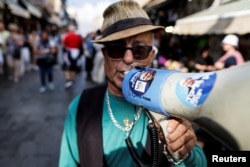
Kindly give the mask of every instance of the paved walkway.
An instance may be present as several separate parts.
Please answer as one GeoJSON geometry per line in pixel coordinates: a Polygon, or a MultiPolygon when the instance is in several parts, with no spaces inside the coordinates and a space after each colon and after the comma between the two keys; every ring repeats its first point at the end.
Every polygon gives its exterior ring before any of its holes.
{"type": "Polygon", "coordinates": [[[38,72],[30,72],[24,75],[19,83],[13,83],[0,78],[0,167],[58,167],[58,161],[61,136],[66,112],[67,112],[67,108],[71,100],[85,88],[94,86],[93,82],[85,82],[85,72],[81,73],[78,77],[75,87],[69,90],[64,90],[64,79],[62,71],[56,66],[54,77],[55,83],[55,90],[51,92],[47,92],[44,94],[39,94],[39,83],[38,72]]]}

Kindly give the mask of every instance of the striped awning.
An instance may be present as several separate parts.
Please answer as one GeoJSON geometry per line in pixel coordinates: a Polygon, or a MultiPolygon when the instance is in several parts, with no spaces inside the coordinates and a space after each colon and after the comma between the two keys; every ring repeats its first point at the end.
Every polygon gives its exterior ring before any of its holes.
{"type": "Polygon", "coordinates": [[[39,9],[33,5],[29,2],[27,1],[23,1],[25,4],[29,13],[38,18],[41,18],[42,16],[42,12],[39,10],[41,9],[39,9]]]}
{"type": "Polygon", "coordinates": [[[227,34],[231,33],[242,34],[250,33],[250,0],[238,0],[213,8],[212,7],[202,11],[183,18],[177,20],[174,29],[173,34],[191,35],[214,34],[227,34]]]}
{"type": "Polygon", "coordinates": [[[30,15],[28,11],[16,3],[10,0],[5,0],[5,2],[13,15],[14,15],[28,19],[29,17],[30,19],[30,15]]]}

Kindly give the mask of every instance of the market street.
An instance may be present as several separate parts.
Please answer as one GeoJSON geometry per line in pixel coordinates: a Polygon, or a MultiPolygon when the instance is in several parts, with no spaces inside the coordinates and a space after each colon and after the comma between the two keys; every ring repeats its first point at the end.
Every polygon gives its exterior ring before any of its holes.
{"type": "Polygon", "coordinates": [[[14,83],[0,77],[0,167],[54,167],[58,166],[58,161],[61,138],[64,122],[64,121],[68,106],[73,97],[80,93],[83,88],[94,86],[94,83],[85,81],[85,74],[83,71],[78,77],[76,83],[70,90],[65,90],[64,85],[64,76],[59,66],[56,66],[54,73],[55,89],[53,91],[42,94],[39,93],[39,86],[40,88],[38,73],[34,71],[26,73],[18,83],[14,83]]]}

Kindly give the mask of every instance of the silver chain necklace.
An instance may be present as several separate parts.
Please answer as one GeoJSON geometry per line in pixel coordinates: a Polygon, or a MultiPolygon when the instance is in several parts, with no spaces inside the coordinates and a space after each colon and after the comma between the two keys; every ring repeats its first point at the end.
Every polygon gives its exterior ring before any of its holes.
{"type": "Polygon", "coordinates": [[[136,114],[134,114],[134,118],[133,122],[126,126],[125,127],[120,125],[116,119],[115,118],[112,111],[110,104],[109,95],[107,90],[106,93],[106,100],[108,112],[111,119],[115,126],[120,130],[127,133],[126,134],[127,136],[137,121],[139,120],[141,112],[142,112],[142,107],[139,107],[139,108],[136,114]]]}

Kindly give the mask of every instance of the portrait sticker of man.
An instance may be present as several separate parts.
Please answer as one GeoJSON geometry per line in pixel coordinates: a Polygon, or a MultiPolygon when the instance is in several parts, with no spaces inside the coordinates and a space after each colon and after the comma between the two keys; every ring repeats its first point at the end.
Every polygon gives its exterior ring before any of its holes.
{"type": "Polygon", "coordinates": [[[216,73],[208,73],[204,74],[198,74],[183,78],[180,80],[176,87],[176,93],[180,101],[186,105],[190,107],[196,107],[202,105],[205,101],[210,93],[212,89],[216,79],[216,73]]]}

